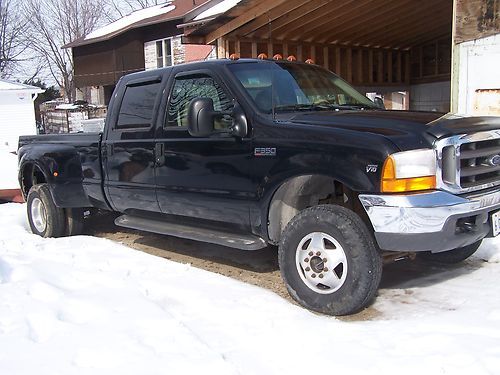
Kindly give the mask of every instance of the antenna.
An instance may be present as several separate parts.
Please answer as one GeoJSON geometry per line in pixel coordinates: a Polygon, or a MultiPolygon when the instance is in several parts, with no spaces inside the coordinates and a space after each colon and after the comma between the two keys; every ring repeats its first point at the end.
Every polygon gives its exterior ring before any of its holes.
{"type": "MultiPolygon", "coordinates": [[[[273,122],[276,120],[275,103],[274,78],[274,67],[275,66],[271,65],[271,96],[272,114],[272,118],[273,122]]],[[[270,14],[268,11],[268,15],[269,35],[269,42],[272,48],[272,23],[271,19],[270,14]]]]}

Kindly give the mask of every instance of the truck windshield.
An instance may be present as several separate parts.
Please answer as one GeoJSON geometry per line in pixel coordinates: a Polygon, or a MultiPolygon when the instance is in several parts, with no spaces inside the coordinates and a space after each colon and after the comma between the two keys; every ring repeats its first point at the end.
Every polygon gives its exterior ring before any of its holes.
{"type": "Polygon", "coordinates": [[[271,113],[273,104],[276,112],[282,112],[308,110],[368,109],[377,109],[376,105],[366,97],[357,91],[346,82],[334,74],[318,66],[284,62],[275,62],[263,63],[257,62],[241,63],[227,65],[230,70],[242,85],[259,109],[266,113],[271,113]]]}

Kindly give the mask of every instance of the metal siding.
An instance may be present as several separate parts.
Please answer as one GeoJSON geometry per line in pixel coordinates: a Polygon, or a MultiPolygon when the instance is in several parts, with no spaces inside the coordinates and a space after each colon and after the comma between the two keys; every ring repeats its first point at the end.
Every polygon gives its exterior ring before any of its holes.
{"type": "Polygon", "coordinates": [[[21,135],[32,135],[36,134],[36,127],[34,105],[30,93],[0,91],[0,146],[4,146],[7,142],[9,150],[17,150],[18,138],[21,135]],[[25,95],[25,99],[21,99],[21,95],[25,95]]]}

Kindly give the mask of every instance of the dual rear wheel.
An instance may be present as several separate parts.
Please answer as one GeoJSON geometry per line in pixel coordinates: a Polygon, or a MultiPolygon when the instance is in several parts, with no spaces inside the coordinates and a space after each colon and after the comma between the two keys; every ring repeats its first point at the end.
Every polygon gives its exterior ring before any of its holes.
{"type": "Polygon", "coordinates": [[[32,232],[43,237],[56,237],[76,235],[82,233],[84,224],[83,221],[84,216],[82,208],[60,208],[55,205],[49,190],[48,185],[44,183],[33,186],[28,193],[27,203],[28,219],[32,232]]]}

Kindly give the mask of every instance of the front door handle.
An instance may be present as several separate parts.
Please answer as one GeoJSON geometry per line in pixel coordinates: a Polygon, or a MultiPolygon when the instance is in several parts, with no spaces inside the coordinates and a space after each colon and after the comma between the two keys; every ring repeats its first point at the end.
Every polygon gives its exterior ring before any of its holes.
{"type": "Polygon", "coordinates": [[[155,164],[157,167],[162,166],[165,162],[164,148],[164,144],[162,143],[156,143],[155,148],[155,164]]]}

